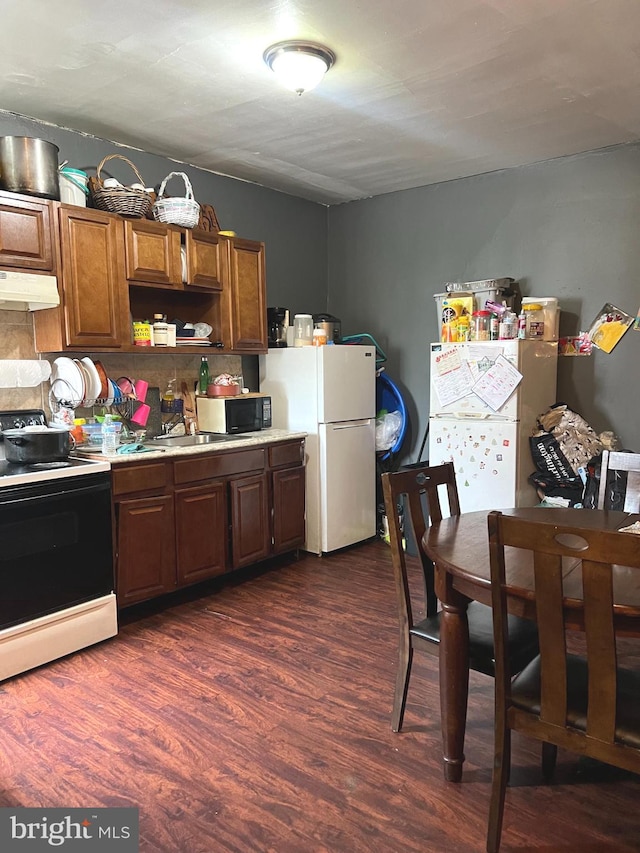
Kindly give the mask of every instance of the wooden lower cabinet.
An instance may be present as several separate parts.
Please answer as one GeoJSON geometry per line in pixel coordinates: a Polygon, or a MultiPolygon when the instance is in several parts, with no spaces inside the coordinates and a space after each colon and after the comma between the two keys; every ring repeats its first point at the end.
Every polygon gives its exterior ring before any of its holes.
{"type": "Polygon", "coordinates": [[[227,528],[226,487],[223,481],[175,491],[175,520],[177,575],[177,585],[181,586],[197,582],[226,572],[227,528]]]}
{"type": "Polygon", "coordinates": [[[153,598],[300,547],[305,539],[304,498],[305,478],[303,441],[298,440],[246,449],[188,455],[161,462],[131,463],[115,466],[111,474],[115,524],[117,597],[120,607],[153,598]]]}
{"type": "Polygon", "coordinates": [[[234,568],[252,564],[268,557],[271,550],[271,537],[269,521],[268,485],[266,473],[254,476],[230,481],[232,564],[234,568]]]}
{"type": "Polygon", "coordinates": [[[116,523],[117,571],[116,576],[118,605],[122,606],[161,595],[175,589],[175,546],[173,497],[169,494],[135,499],[122,500],[116,506],[116,523]]]}
{"type": "Polygon", "coordinates": [[[272,550],[277,554],[296,549],[302,546],[305,540],[305,469],[303,465],[295,468],[276,471],[272,473],[273,536],[272,550]]]}

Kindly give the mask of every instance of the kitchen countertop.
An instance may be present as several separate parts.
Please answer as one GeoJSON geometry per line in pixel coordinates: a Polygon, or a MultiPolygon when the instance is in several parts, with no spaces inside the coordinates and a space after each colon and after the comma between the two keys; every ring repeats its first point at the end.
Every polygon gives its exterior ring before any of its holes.
{"type": "MultiPolygon", "coordinates": [[[[290,440],[303,439],[308,433],[272,428],[249,433],[239,434],[232,439],[208,444],[188,446],[167,446],[144,452],[108,455],[99,457],[109,461],[112,466],[161,458],[180,457],[189,455],[217,453],[222,451],[243,449],[290,440]]],[[[76,453],[82,453],[80,447],[76,453]]],[[[145,443],[145,447],[149,447],[149,443],[145,443]]],[[[85,454],[95,456],[95,453],[85,454]]]]}

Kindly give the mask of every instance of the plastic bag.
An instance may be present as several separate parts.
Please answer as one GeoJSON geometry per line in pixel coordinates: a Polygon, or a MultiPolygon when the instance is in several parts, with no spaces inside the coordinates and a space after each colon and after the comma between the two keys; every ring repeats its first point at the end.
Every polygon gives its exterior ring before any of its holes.
{"type": "Polygon", "coordinates": [[[385,451],[390,449],[396,442],[399,437],[402,427],[402,414],[398,411],[394,411],[377,417],[376,422],[376,451],[385,451]]]}
{"type": "Polygon", "coordinates": [[[557,403],[537,418],[539,430],[529,439],[533,461],[538,471],[560,480],[568,480],[579,476],[579,469],[584,468],[591,459],[602,451],[603,443],[586,421],[565,404],[557,403]]]}

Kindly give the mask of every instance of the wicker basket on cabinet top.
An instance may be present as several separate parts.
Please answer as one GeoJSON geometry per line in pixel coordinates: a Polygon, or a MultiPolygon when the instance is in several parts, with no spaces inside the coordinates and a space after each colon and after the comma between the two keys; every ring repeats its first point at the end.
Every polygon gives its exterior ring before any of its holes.
{"type": "Polygon", "coordinates": [[[192,187],[187,175],[182,172],[172,172],[162,181],[157,198],[152,209],[153,215],[156,220],[167,224],[172,224],[191,229],[197,225],[200,215],[200,205],[194,200],[192,187]],[[164,197],[166,183],[173,177],[180,177],[184,180],[186,191],[186,197],[164,197]]]}
{"type": "Polygon", "coordinates": [[[97,169],[97,176],[89,178],[89,189],[94,206],[99,209],[125,216],[136,218],[141,218],[147,215],[151,209],[153,201],[151,196],[144,188],[144,182],[136,167],[128,158],[118,154],[113,154],[103,158],[97,169]],[[107,161],[112,159],[121,159],[131,167],[136,177],[141,189],[121,185],[105,187],[101,175],[101,171],[107,161]]]}

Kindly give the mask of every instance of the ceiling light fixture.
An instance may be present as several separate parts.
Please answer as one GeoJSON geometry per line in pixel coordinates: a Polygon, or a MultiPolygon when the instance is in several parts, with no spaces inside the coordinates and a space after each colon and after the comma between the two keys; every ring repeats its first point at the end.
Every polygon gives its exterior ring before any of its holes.
{"type": "Polygon", "coordinates": [[[336,58],[334,53],[328,48],[319,44],[303,41],[284,41],[275,44],[266,49],[263,56],[265,62],[285,87],[295,92],[299,95],[315,87],[334,63],[336,58]]]}

